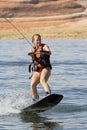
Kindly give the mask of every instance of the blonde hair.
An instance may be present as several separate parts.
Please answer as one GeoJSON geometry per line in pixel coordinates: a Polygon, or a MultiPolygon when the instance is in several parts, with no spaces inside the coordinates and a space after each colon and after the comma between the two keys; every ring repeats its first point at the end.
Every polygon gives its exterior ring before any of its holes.
{"type": "Polygon", "coordinates": [[[34,37],[37,36],[38,36],[38,37],[40,40],[41,42],[41,35],[37,34],[34,34],[32,37],[32,42],[34,42],[34,37]]]}

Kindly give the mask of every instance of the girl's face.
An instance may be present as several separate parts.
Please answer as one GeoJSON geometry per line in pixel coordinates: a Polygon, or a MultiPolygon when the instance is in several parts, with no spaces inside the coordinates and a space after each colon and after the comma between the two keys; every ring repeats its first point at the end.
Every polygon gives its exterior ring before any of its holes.
{"type": "Polygon", "coordinates": [[[41,44],[41,40],[38,36],[34,36],[34,41],[33,42],[36,47],[40,45],[41,44]]]}

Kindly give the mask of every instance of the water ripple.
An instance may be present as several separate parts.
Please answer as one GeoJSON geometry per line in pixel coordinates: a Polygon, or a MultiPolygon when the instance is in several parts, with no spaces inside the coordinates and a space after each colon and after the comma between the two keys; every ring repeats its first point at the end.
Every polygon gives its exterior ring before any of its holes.
{"type": "Polygon", "coordinates": [[[26,61],[0,61],[0,66],[3,66],[1,65],[6,66],[25,66],[30,64],[30,62],[26,61]]]}

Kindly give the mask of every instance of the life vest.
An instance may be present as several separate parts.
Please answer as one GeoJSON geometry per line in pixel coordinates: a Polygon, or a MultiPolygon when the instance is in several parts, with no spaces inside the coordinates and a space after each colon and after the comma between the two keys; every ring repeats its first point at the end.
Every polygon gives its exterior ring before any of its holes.
{"type": "Polygon", "coordinates": [[[41,72],[43,68],[50,67],[50,70],[52,68],[50,62],[50,55],[48,55],[45,53],[40,53],[43,52],[43,46],[44,48],[45,44],[40,44],[38,48],[39,49],[35,49],[34,47],[31,49],[33,53],[34,51],[34,56],[33,54],[32,58],[34,65],[34,70],[40,72],[41,72]]]}

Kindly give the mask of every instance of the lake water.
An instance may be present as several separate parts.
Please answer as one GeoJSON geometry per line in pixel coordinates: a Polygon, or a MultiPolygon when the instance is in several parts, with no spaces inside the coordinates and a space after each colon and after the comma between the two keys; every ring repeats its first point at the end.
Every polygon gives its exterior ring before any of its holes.
{"type": "MultiPolygon", "coordinates": [[[[53,68],[52,70],[52,74],[49,80],[49,83],[51,87],[52,91],[52,93],[56,93],[63,94],[64,96],[63,100],[55,107],[51,109],[48,111],[37,114],[35,113],[30,113],[29,115],[23,114],[20,113],[20,110],[25,107],[31,104],[32,102],[29,86],[30,82],[29,77],[31,74],[28,73],[28,66],[31,61],[31,58],[27,55],[28,51],[31,46],[29,42],[28,44],[25,40],[0,40],[0,130],[41,130],[39,129],[46,130],[87,130],[87,40],[43,40],[43,42],[48,44],[50,47],[52,51],[51,59],[51,63],[53,68]]],[[[38,87],[39,93],[41,99],[44,95],[44,91],[40,84],[38,87]]]]}

